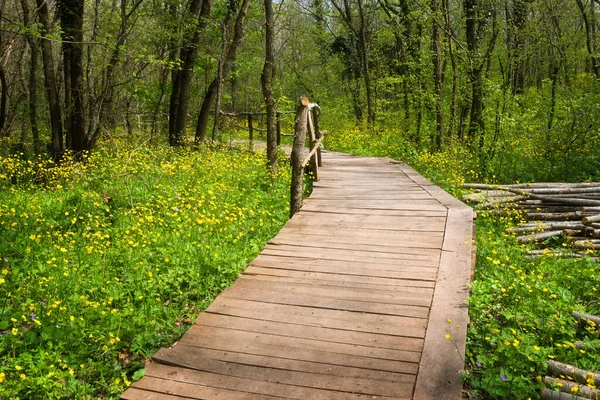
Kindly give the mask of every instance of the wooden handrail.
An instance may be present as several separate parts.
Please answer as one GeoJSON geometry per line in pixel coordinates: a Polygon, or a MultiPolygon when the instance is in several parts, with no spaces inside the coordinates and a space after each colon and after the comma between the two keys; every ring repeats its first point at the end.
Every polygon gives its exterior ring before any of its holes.
{"type": "Polygon", "coordinates": [[[320,137],[316,140],[311,143],[311,150],[307,156],[305,158],[302,164],[302,167],[305,167],[310,160],[316,153],[327,133],[327,131],[321,131],[322,136],[320,137]]]}

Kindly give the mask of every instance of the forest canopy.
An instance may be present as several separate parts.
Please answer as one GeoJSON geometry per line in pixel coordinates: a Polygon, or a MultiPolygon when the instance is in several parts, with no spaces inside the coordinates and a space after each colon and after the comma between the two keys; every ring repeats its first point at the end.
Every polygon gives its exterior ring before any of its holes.
{"type": "Polygon", "coordinates": [[[598,4],[592,0],[547,1],[519,0],[324,0],[263,2],[244,0],[120,0],[8,0],[0,4],[0,137],[11,139],[2,151],[47,154],[59,159],[66,149],[78,152],[91,149],[100,137],[121,133],[149,133],[179,147],[187,135],[199,141],[219,138],[212,124],[220,112],[264,111],[266,95],[273,109],[291,111],[296,98],[303,94],[324,107],[328,125],[343,127],[361,126],[362,136],[389,131],[411,151],[437,151],[455,145],[466,146],[477,155],[477,176],[501,175],[512,180],[531,178],[571,180],[595,174],[598,155],[598,104],[600,66],[598,56],[598,4]],[[269,76],[271,98],[262,88],[264,76],[269,76]],[[270,44],[265,47],[265,31],[271,36],[270,44]]]}

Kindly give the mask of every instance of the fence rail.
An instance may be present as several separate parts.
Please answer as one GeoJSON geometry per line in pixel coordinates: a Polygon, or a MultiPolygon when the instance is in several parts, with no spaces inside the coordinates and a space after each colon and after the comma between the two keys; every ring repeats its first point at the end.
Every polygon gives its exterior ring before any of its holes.
{"type": "MultiPolygon", "coordinates": [[[[276,113],[276,123],[277,145],[280,145],[282,136],[295,137],[290,158],[292,166],[292,180],[290,194],[290,217],[300,210],[302,203],[304,170],[308,165],[314,181],[319,181],[319,169],[322,165],[321,156],[322,142],[328,132],[319,130],[319,116],[322,110],[318,104],[309,102],[308,98],[302,97],[296,111],[281,111],[276,113]],[[293,134],[281,132],[281,116],[285,114],[295,114],[295,125],[293,134]],[[309,153],[304,156],[308,131],[309,153]]],[[[235,126],[249,131],[250,146],[253,147],[254,131],[266,132],[266,129],[254,127],[255,117],[267,115],[265,112],[226,112],[220,111],[221,115],[235,118],[243,116],[247,117],[247,126],[236,124],[235,126]]]]}

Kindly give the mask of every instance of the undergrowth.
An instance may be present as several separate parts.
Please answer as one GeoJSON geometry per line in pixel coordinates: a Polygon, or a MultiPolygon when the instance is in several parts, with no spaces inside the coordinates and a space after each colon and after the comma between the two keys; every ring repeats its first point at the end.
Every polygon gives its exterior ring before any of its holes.
{"type": "Polygon", "coordinates": [[[290,172],[283,159],[273,183],[267,174],[264,155],[227,147],[173,149],[165,146],[120,139],[103,143],[81,162],[53,165],[47,161],[27,159],[19,155],[0,157],[0,360],[0,398],[115,398],[133,381],[143,375],[143,360],[151,356],[158,348],[172,344],[221,290],[232,282],[287,220],[290,172]]]}

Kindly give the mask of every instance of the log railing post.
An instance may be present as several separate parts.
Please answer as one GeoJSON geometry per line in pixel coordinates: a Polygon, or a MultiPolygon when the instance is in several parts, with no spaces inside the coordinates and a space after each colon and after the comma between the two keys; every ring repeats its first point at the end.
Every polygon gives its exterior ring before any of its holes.
{"type": "Polygon", "coordinates": [[[279,146],[281,142],[281,121],[280,123],[281,116],[281,112],[278,111],[276,114],[276,126],[277,142],[277,146],[279,146]]]}
{"type": "Polygon", "coordinates": [[[253,116],[250,112],[247,117],[249,133],[249,136],[250,148],[253,149],[253,116]]]}
{"type": "MultiPolygon", "coordinates": [[[[322,137],[322,135],[319,128],[319,122],[318,120],[320,112],[320,108],[316,103],[311,110],[313,123],[316,139],[318,139],[322,137]]],[[[321,151],[320,146],[318,150],[317,148],[317,161],[318,167],[321,167],[322,165],[321,151]]]]}
{"type": "Polygon", "coordinates": [[[292,174],[290,197],[290,218],[299,211],[302,205],[303,185],[303,153],[305,144],[308,119],[308,98],[302,97],[296,112],[295,125],[295,132],[293,145],[291,154],[292,174]]]}

